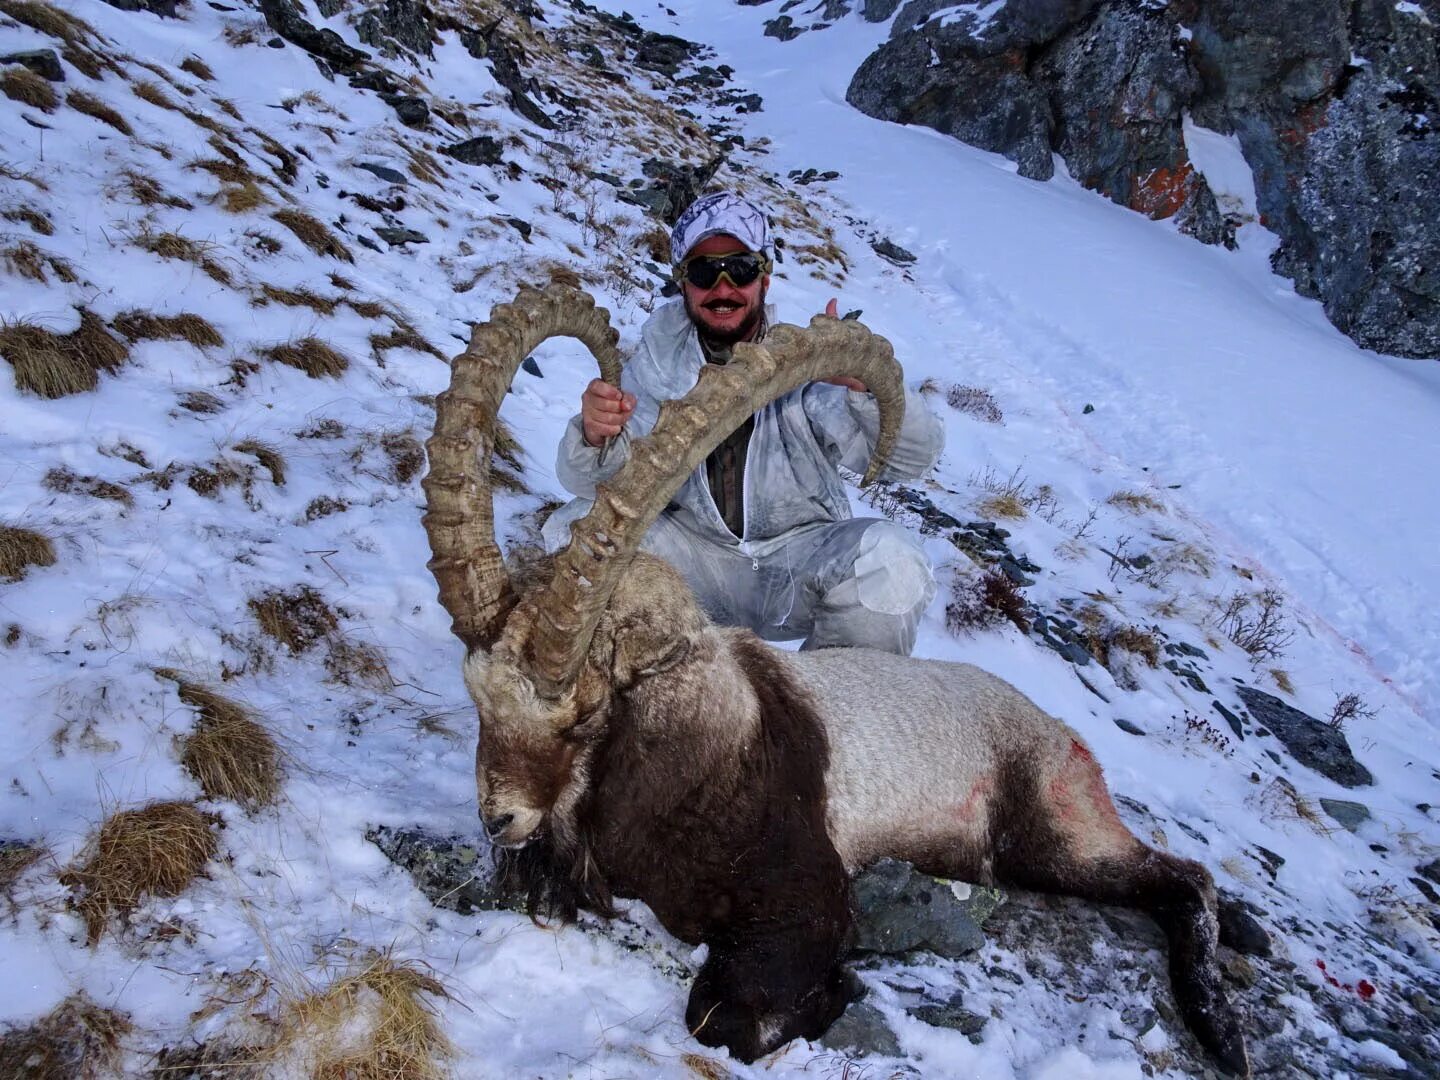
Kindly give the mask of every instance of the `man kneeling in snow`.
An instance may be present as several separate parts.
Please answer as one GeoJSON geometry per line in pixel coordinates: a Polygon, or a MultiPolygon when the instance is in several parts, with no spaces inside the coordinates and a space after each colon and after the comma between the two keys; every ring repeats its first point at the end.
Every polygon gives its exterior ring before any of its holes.
{"type": "MultiPolygon", "coordinates": [[[[747,626],[767,640],[805,639],[801,647],[866,646],[907,655],[913,648],[921,615],[936,591],[932,568],[914,535],[884,518],[854,518],[837,466],[863,473],[878,432],[878,408],[859,380],[842,377],[797,388],[756,413],[699,466],[645,535],[642,548],[664,558],[681,571],[708,615],[720,624],[747,626]]],[[[561,483],[578,498],[551,516],[542,533],[551,551],[569,542],[569,525],[589,509],[598,483],[613,475],[628,458],[629,442],[653,428],[661,401],[683,397],[694,385],[704,363],[727,364],[736,342],[761,342],[775,314],[765,303],[772,253],[767,217],[756,205],[732,193],[701,197],[677,220],[669,242],[682,297],[658,308],[643,326],[640,347],[623,368],[623,392],[598,379],[590,382],[561,442],[557,470],[561,483]]],[[[916,393],[908,390],[904,423],[882,480],[916,479],[936,462],[943,444],[943,428],[916,393]]],[[[837,314],[833,298],[825,314],[837,314]]]]}

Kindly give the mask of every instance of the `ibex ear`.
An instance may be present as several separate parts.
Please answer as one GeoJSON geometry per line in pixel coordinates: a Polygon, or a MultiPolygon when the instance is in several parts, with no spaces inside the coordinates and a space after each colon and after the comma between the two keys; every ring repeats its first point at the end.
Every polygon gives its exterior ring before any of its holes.
{"type": "Polygon", "coordinates": [[[617,635],[612,667],[615,689],[620,690],[627,689],[638,681],[671,670],[689,657],[693,644],[689,637],[661,638],[641,632],[617,635]]]}

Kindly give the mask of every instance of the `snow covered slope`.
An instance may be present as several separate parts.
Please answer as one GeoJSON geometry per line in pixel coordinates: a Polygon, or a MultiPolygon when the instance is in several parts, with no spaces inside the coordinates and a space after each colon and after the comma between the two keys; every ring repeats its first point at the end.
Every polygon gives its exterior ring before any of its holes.
{"type": "MultiPolygon", "coordinates": [[[[0,788],[0,839],[40,856],[7,876],[0,1020],[25,1026],[77,992],[130,1018],[117,1052],[127,1076],[200,1056],[255,1062],[307,995],[374,953],[426,968],[450,995],[430,997],[460,1076],[856,1075],[845,1054],[802,1043],[746,1068],[691,1040],[681,1018],[694,958],[638,908],[618,925],[545,930],[510,912],[462,916],[434,908],[365,836],[377,823],[476,834],[471,756],[476,731],[420,530],[422,443],[453,352],[518,283],[579,275],[633,344],[658,288],[664,231],[645,209],[668,165],[698,167],[770,204],[787,251],[771,290],[784,318],[804,322],[833,296],[887,338],[947,425],[947,451],[931,482],[854,505],[913,523],[997,521],[1043,630],[953,625],[980,568],[950,537],[999,534],[941,525],[928,533],[943,585],[916,652],[988,666],[1086,734],[1138,833],[1196,860],[1265,914],[1279,953],[1239,995],[1257,1010],[1256,1061],[1324,1074],[1404,1067],[1385,1039],[1434,1055],[1433,1015],[1410,999],[1437,960],[1437,934],[1417,870],[1440,855],[1440,624],[1432,613],[1440,588],[1440,367],[1362,353],[1267,268],[1268,234],[1247,225],[1238,253],[1206,248],[1060,180],[1035,185],[1002,160],[934,134],[870,121],[843,104],[850,72],[886,31],[853,18],[785,43],[761,35],[772,8],[673,0],[616,21],[623,4],[545,4],[503,21],[485,60],[474,36],[506,12],[490,0],[444,7],[432,56],[383,58],[351,25],[359,6],[305,17],[376,55],[399,94],[428,101],[428,128],[408,128],[379,94],[331,77],[248,8],[195,3],[174,20],[77,0],[58,7],[0,0],[0,54],[51,47],[64,55],[66,82],[0,100],[0,322],[74,337],[61,356],[96,356],[95,318],[114,343],[92,389],[51,399],[24,388],[15,357],[42,338],[11,335],[0,371],[0,523],[48,538],[54,554],[0,585],[0,659],[10,703],[0,788]],[[108,923],[93,946],[58,872],[82,862],[102,820],[152,800],[195,801],[224,820],[205,878],[108,923]],[[205,719],[191,686],[209,687],[248,708],[281,747],[280,800],[254,812],[204,794],[176,745],[205,719]],[[1368,708],[1346,730],[1374,785],[1350,790],[1304,767],[1243,711],[1241,681],[1324,720],[1347,693],[1368,708]],[[1370,815],[1348,832],[1319,799],[1361,801],[1370,815]],[[483,135],[482,165],[458,162],[443,149],[483,135]],[[1264,610],[1279,620],[1246,651],[1236,644],[1264,610]],[[900,266],[871,249],[883,238],[918,257],[900,266]],[[700,53],[642,35],[641,28],[706,44],[700,53]],[[162,332],[154,316],[203,318],[162,332]]],[[[928,1076],[1133,1076],[1200,1069],[1181,1027],[1146,1024],[1154,950],[1098,947],[1079,973],[1046,973],[1048,949],[1010,936],[972,962],[882,961],[864,974],[899,1051],[868,1064],[928,1076]],[[976,1040],[916,1020],[910,1006],[963,988],[967,1008],[990,1018],[976,1040]]],[[[559,497],[552,452],[592,364],[574,343],[555,342],[517,380],[503,414],[519,444],[498,512],[507,541],[532,538],[535,512],[559,497]]],[[[267,1058],[269,1075],[305,1074],[307,1050],[267,1058]]]]}

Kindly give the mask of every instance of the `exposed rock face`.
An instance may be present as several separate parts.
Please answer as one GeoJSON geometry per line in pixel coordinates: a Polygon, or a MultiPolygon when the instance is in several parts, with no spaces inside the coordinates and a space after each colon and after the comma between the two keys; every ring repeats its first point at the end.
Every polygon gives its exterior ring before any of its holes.
{"type": "MultiPolygon", "coordinates": [[[[997,10],[980,0],[909,0],[895,16],[889,40],[859,67],[846,94],[851,104],[878,118],[926,125],[1012,159],[1023,176],[1045,180],[1053,174],[1051,151],[1060,153],[1072,175],[1115,201],[1158,219],[1174,217],[1182,230],[1206,242],[1229,242],[1233,233],[1188,157],[1182,132],[1186,110],[1203,126],[1236,135],[1255,175],[1260,219],[1283,240],[1274,264],[1303,294],[1319,298],[1334,324],[1364,346],[1408,356],[1440,357],[1440,218],[1432,212],[1440,167],[1440,0],[1273,0],[1010,0],[997,10]]],[[[867,0],[861,16],[882,22],[898,4],[867,0]]]]}
{"type": "Polygon", "coordinates": [[[1343,732],[1338,728],[1311,717],[1274,696],[1249,686],[1240,686],[1238,693],[1256,721],[1282,742],[1296,761],[1343,786],[1351,788],[1374,784],[1373,776],[1354,756],[1343,732]]]}

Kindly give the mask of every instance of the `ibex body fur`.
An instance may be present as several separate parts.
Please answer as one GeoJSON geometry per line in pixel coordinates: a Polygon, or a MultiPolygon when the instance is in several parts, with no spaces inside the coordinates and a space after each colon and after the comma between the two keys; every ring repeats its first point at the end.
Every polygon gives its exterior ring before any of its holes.
{"type": "Polygon", "coordinates": [[[438,408],[426,520],[442,595],[469,650],[464,673],[482,725],[476,766],[481,815],[495,844],[512,852],[536,903],[566,915],[578,904],[609,912],[611,896],[639,897],[676,936],[710,946],[686,1012],[695,1036],[749,1061],[791,1039],[821,1035],[854,995],[842,962],[850,922],[848,874],[886,855],[944,876],[1066,893],[1145,909],[1160,922],[1169,939],[1172,983],[1183,1016],[1200,1041],[1231,1072],[1248,1075],[1245,1041],[1219,979],[1215,890],[1201,865],[1146,847],[1122,825],[1084,740],[1003,681],[971,665],[909,659],[863,649],[782,653],[745,631],[711,626],[675,570],[635,551],[642,532],[693,466],[759,403],[813,378],[852,373],[874,388],[882,415],[879,457],[898,424],[899,375],[884,341],[838,320],[779,335],[778,360],[762,349],[739,347],[734,371],[707,372],[683,405],[667,407],[560,556],[522,575],[507,570],[495,546],[484,474],[496,410],[516,365],[543,338],[565,332],[586,340],[609,378],[614,372],[613,335],[589,299],[556,287],[524,293],[478,330],[438,408]]]}

